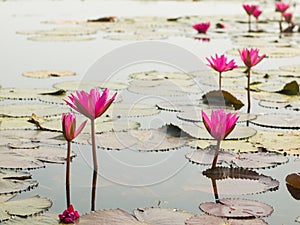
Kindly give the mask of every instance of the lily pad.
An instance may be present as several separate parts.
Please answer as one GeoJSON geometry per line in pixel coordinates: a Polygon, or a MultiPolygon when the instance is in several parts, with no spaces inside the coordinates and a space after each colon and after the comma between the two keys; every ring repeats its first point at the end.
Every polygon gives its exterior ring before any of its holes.
{"type": "Polygon", "coordinates": [[[139,208],[134,210],[134,214],[139,221],[143,222],[148,225],[155,225],[159,224],[164,225],[183,225],[187,219],[193,216],[191,213],[180,210],[174,209],[154,208],[139,208]]]}
{"type": "Polygon", "coordinates": [[[236,110],[238,110],[244,106],[244,104],[234,96],[230,93],[226,91],[222,90],[221,92],[218,90],[214,91],[211,91],[202,96],[203,102],[206,104],[214,106],[216,105],[219,106],[228,106],[232,107],[236,110]]]}
{"type": "Polygon", "coordinates": [[[168,72],[152,71],[148,71],[146,72],[136,73],[132,74],[129,76],[131,79],[146,80],[150,81],[153,80],[168,80],[172,79],[179,80],[186,80],[193,79],[193,74],[174,72],[168,72]]]}
{"type": "Polygon", "coordinates": [[[162,129],[156,130],[152,129],[150,130],[131,130],[123,132],[109,132],[96,135],[98,139],[99,137],[98,145],[103,148],[120,150],[123,149],[131,149],[139,151],[166,151],[168,150],[177,149],[181,147],[186,143],[185,139],[172,136],[168,134],[162,129]]]}
{"type": "MultiPolygon", "coordinates": [[[[33,129],[37,127],[35,125],[28,122],[29,117],[21,117],[17,118],[7,117],[0,117],[0,130],[4,130],[13,129],[13,130],[20,129],[33,129]]],[[[0,139],[1,141],[1,136],[0,139]]]]}
{"type": "Polygon", "coordinates": [[[249,139],[249,142],[253,143],[255,146],[266,149],[268,151],[274,151],[279,153],[296,154],[300,154],[299,150],[300,142],[300,133],[295,131],[284,131],[286,132],[280,131],[282,132],[276,131],[267,131],[259,130],[257,134],[249,139]]]}
{"type": "Polygon", "coordinates": [[[268,108],[277,109],[284,109],[296,111],[300,111],[300,101],[282,102],[273,102],[264,100],[260,100],[259,103],[260,106],[268,108]]]}
{"type": "Polygon", "coordinates": [[[204,203],[200,204],[199,208],[210,215],[219,216],[217,217],[236,218],[254,218],[268,216],[272,214],[274,210],[273,209],[270,205],[254,200],[247,199],[233,198],[222,198],[224,199],[219,199],[219,203],[209,202],[204,203]]]}
{"type": "MultiPolygon", "coordinates": [[[[38,182],[34,180],[31,180],[31,174],[27,172],[16,171],[8,170],[0,170],[0,195],[4,195],[11,194],[20,193],[20,192],[29,190],[38,186],[38,182]]],[[[1,201],[2,205],[3,201],[1,201]]]]}
{"type": "Polygon", "coordinates": [[[256,119],[249,121],[252,123],[260,126],[273,128],[288,129],[300,129],[300,119],[298,115],[272,114],[268,114],[264,115],[258,115],[256,119]]]}
{"type": "Polygon", "coordinates": [[[185,222],[185,225],[204,225],[213,224],[239,225],[268,225],[266,222],[261,219],[256,218],[254,219],[241,219],[243,220],[237,219],[232,219],[224,218],[208,215],[197,215],[189,219],[185,222]]]}
{"type": "Polygon", "coordinates": [[[166,101],[160,102],[155,105],[159,108],[157,109],[159,109],[172,112],[180,112],[187,111],[194,108],[195,107],[200,109],[207,108],[207,105],[202,104],[201,106],[200,101],[187,99],[182,99],[184,100],[166,101]],[[202,107],[199,107],[200,106],[202,107]]]}
{"type": "Polygon", "coordinates": [[[287,176],[285,180],[287,183],[288,184],[295,188],[300,189],[300,177],[299,173],[292,173],[288,175],[287,176]]]}
{"type": "Polygon", "coordinates": [[[21,170],[24,169],[36,169],[45,167],[43,163],[35,158],[31,156],[21,154],[17,153],[11,151],[6,149],[5,147],[1,147],[0,156],[2,160],[1,160],[0,164],[0,168],[7,169],[21,170]]]}
{"type": "Polygon", "coordinates": [[[1,208],[2,214],[6,213],[10,216],[29,217],[43,212],[50,208],[52,206],[52,202],[48,199],[37,195],[32,197],[16,200],[9,201],[4,203],[1,203],[1,208]]]}
{"type": "Polygon", "coordinates": [[[283,70],[291,72],[294,72],[299,73],[300,71],[300,65],[287,65],[285,66],[281,66],[280,69],[283,70]]]}
{"type": "Polygon", "coordinates": [[[0,90],[0,97],[5,99],[22,100],[36,100],[42,95],[48,94],[51,95],[51,93],[56,93],[57,91],[57,89],[23,89],[7,88],[3,88],[1,89],[0,90]]]}
{"type": "Polygon", "coordinates": [[[117,104],[112,104],[111,107],[107,110],[105,114],[108,115],[109,115],[110,118],[129,117],[136,117],[149,116],[154,115],[160,113],[160,110],[156,108],[156,106],[155,105],[141,104],[131,104],[119,103],[117,104]]]}
{"type": "Polygon", "coordinates": [[[57,215],[48,214],[47,212],[47,214],[37,215],[30,217],[25,218],[21,217],[15,217],[4,222],[3,225],[58,225],[58,219],[57,215]]]}
{"type": "Polygon", "coordinates": [[[51,116],[59,116],[63,113],[65,113],[68,109],[66,108],[48,105],[49,104],[36,104],[32,103],[34,104],[12,104],[0,105],[0,115],[8,117],[29,117],[33,114],[43,117],[42,116],[48,117],[51,116]]]}
{"type": "Polygon", "coordinates": [[[74,91],[81,90],[90,91],[91,88],[95,88],[97,87],[102,89],[107,88],[110,90],[114,91],[123,90],[127,88],[128,86],[127,84],[119,82],[105,81],[84,81],[86,80],[80,81],[81,80],[77,81],[66,81],[57,83],[53,85],[54,87],[58,89],[62,89],[70,91],[74,91]]]}
{"type": "Polygon", "coordinates": [[[85,41],[90,41],[95,40],[95,37],[85,36],[78,36],[68,35],[70,36],[64,35],[66,36],[60,35],[56,35],[58,36],[52,35],[49,35],[45,36],[36,36],[28,37],[27,39],[31,41],[35,41],[52,42],[62,42],[85,41]]]}
{"type": "MultiPolygon", "coordinates": [[[[244,168],[265,168],[274,167],[281,164],[288,162],[288,158],[278,153],[261,152],[255,153],[235,153],[230,151],[226,151],[220,150],[218,158],[218,164],[225,163],[232,166],[236,166],[244,168]]],[[[200,164],[205,165],[210,165],[212,162],[214,157],[215,151],[216,146],[210,146],[204,149],[198,149],[193,151],[186,154],[186,158],[191,162],[200,164]]]]}
{"type": "Polygon", "coordinates": [[[17,34],[30,35],[41,35],[41,37],[53,36],[57,37],[62,36],[62,37],[77,36],[85,35],[96,34],[97,32],[97,30],[90,27],[78,26],[74,27],[62,27],[56,28],[49,30],[31,30],[25,31],[27,30],[21,31],[17,31],[17,34]]]}
{"type": "Polygon", "coordinates": [[[76,75],[76,73],[71,71],[67,71],[49,70],[37,70],[39,71],[35,71],[23,72],[23,76],[34,78],[41,78],[58,77],[72,76],[76,75]]]}

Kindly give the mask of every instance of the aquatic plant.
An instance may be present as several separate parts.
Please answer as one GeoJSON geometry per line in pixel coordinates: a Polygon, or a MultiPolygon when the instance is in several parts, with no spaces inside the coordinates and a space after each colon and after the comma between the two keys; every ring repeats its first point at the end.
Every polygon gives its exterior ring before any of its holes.
{"type": "Polygon", "coordinates": [[[258,30],[258,23],[259,17],[262,13],[262,10],[258,9],[260,8],[258,7],[254,10],[253,15],[255,17],[256,21],[256,30],[258,30]]]}
{"type": "Polygon", "coordinates": [[[266,55],[266,54],[259,56],[259,49],[249,48],[251,49],[245,48],[241,51],[242,50],[238,50],[241,58],[243,62],[247,68],[247,94],[248,104],[247,113],[250,113],[251,102],[250,99],[250,76],[251,68],[259,63],[266,55]]]}
{"type": "Polygon", "coordinates": [[[212,168],[216,168],[217,160],[220,149],[221,140],[224,140],[231,132],[234,128],[238,119],[239,118],[237,114],[228,113],[228,114],[222,109],[221,109],[214,111],[213,109],[211,112],[211,117],[210,119],[204,111],[202,111],[202,116],[203,122],[207,130],[210,134],[211,136],[217,140],[217,146],[215,152],[214,158],[212,164],[212,168]]]}
{"type": "Polygon", "coordinates": [[[248,32],[252,31],[251,30],[251,14],[252,16],[258,6],[257,5],[249,4],[243,4],[243,7],[246,12],[248,16],[248,32]]]}
{"type": "Polygon", "coordinates": [[[212,56],[211,55],[211,59],[207,58],[206,59],[209,63],[210,64],[206,64],[216,71],[219,72],[219,90],[221,90],[221,78],[222,72],[227,72],[225,71],[233,70],[233,69],[238,67],[233,59],[228,62],[227,61],[227,57],[223,54],[219,56],[216,53],[215,58],[212,56]]]}
{"type": "Polygon", "coordinates": [[[282,26],[282,22],[284,18],[284,14],[286,11],[290,6],[290,5],[280,1],[281,2],[276,2],[275,5],[275,10],[281,13],[281,16],[279,22],[279,26],[280,32],[283,32],[282,26]]]}
{"type": "Polygon", "coordinates": [[[67,154],[66,173],[66,191],[67,207],[69,207],[70,203],[70,171],[71,151],[71,141],[77,137],[82,130],[86,124],[87,120],[82,123],[78,128],[76,131],[76,118],[75,114],[71,113],[64,114],[63,112],[62,117],[62,129],[64,137],[67,141],[67,154]]]}
{"type": "Polygon", "coordinates": [[[210,22],[206,22],[204,23],[200,23],[193,25],[193,28],[198,31],[198,33],[206,34],[208,29],[209,29],[210,25],[210,22]]]}

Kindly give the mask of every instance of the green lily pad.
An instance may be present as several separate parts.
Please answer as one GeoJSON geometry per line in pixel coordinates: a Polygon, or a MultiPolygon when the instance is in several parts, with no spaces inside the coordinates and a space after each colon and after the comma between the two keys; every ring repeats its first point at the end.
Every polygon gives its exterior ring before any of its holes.
{"type": "Polygon", "coordinates": [[[72,76],[76,75],[76,73],[71,71],[67,71],[49,70],[39,70],[37,71],[33,71],[25,72],[24,71],[22,75],[26,77],[37,78],[41,78],[58,77],[72,76]]]}
{"type": "Polygon", "coordinates": [[[254,219],[242,219],[244,220],[236,219],[231,219],[214,216],[208,215],[197,215],[193,217],[192,217],[185,222],[185,225],[204,225],[213,224],[239,225],[268,225],[264,220],[256,218],[254,219]]]}
{"type": "Polygon", "coordinates": [[[273,114],[267,114],[265,115],[258,115],[256,119],[249,121],[252,123],[260,126],[273,128],[288,129],[300,129],[300,120],[299,116],[295,115],[273,114]],[[276,121],[276,123],[273,122],[276,121]]]}
{"type": "MultiPolygon", "coordinates": [[[[22,199],[9,201],[7,202],[1,203],[1,209],[3,215],[5,213],[10,216],[27,217],[35,215],[43,212],[50,208],[52,206],[52,202],[48,199],[43,197],[38,196],[35,196],[31,197],[22,199]]],[[[2,220],[0,219],[0,221],[4,221],[2,220]]]]}
{"type": "Polygon", "coordinates": [[[200,204],[199,208],[210,215],[219,216],[217,217],[236,218],[255,218],[259,217],[268,216],[272,214],[274,210],[270,205],[257,201],[248,199],[232,198],[222,198],[224,199],[219,199],[219,203],[209,202],[204,203],[200,204]]]}
{"type": "Polygon", "coordinates": [[[31,174],[27,172],[16,171],[10,170],[0,170],[0,193],[1,197],[3,195],[7,196],[8,194],[9,198],[4,200],[6,201],[1,201],[1,205],[4,202],[5,202],[11,198],[13,194],[20,193],[20,192],[29,190],[34,188],[38,186],[38,182],[34,180],[31,180],[31,174]]]}

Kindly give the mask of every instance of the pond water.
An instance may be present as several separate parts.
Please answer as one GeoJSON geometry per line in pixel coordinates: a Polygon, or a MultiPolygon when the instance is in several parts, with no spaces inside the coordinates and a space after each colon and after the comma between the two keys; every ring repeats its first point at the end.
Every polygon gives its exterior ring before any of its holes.
{"type": "MultiPolygon", "coordinates": [[[[118,41],[101,38],[105,35],[101,33],[95,35],[96,39],[91,41],[67,42],[40,42],[30,41],[23,35],[17,35],[16,31],[57,28],[57,24],[43,23],[43,21],[72,20],[84,20],[113,15],[120,17],[153,16],[175,17],[189,15],[206,16],[219,15],[228,16],[245,14],[239,1],[113,1],[106,0],[77,1],[66,0],[58,1],[39,1],[35,0],[21,1],[0,1],[0,23],[2,30],[1,34],[0,51],[1,64],[0,71],[0,83],[3,88],[9,87],[24,88],[49,88],[57,82],[75,80],[89,80],[88,74],[102,57],[119,48],[136,42],[128,40],[118,41]],[[69,77],[42,79],[34,79],[22,76],[23,71],[30,71],[53,68],[60,70],[76,71],[77,77],[69,77]]],[[[184,156],[193,149],[185,146],[177,150],[158,152],[140,152],[133,150],[111,151],[99,149],[98,154],[100,164],[97,193],[96,208],[101,209],[121,208],[130,212],[136,208],[157,206],[159,201],[161,207],[182,209],[194,213],[203,213],[199,208],[200,203],[214,201],[214,196],[212,192],[211,181],[201,173],[209,167],[190,163],[184,156]]],[[[288,174],[299,171],[299,162],[297,157],[289,156],[289,162],[274,168],[256,170],[257,172],[272,177],[280,182],[279,189],[275,191],[251,195],[229,194],[227,189],[222,190],[222,182],[218,182],[221,198],[229,197],[254,199],[271,205],[274,209],[272,215],[263,219],[270,224],[298,224],[294,221],[299,215],[299,202],[291,196],[286,187],[285,178],[288,174]]],[[[72,150],[77,154],[72,163],[71,193],[73,206],[82,214],[90,211],[92,173],[91,146],[76,144],[72,144],[72,150]]],[[[59,164],[46,164],[45,168],[31,171],[34,179],[38,180],[39,186],[33,190],[20,194],[15,198],[21,198],[38,194],[47,197],[53,201],[50,211],[56,213],[62,212],[65,208],[65,165],[59,164]]],[[[192,38],[174,36],[162,41],[186,50],[199,59],[199,64],[189,67],[190,71],[194,71],[205,68],[205,58],[216,53],[222,53],[232,48],[232,42],[228,39],[213,39],[209,42],[196,41],[192,38]]],[[[153,70],[177,71],[179,69],[162,63],[142,62],[134,65],[128,65],[115,73],[113,77],[108,77],[104,74],[98,76],[99,80],[110,79],[114,81],[126,82],[128,75],[135,72],[153,70]]],[[[176,121],[176,114],[163,111],[158,115],[133,119],[142,123],[143,128],[157,128],[167,122],[176,121]]],[[[298,63],[300,58],[296,56],[287,58],[269,58],[256,67],[260,69],[276,69],[280,66],[298,63]]],[[[253,113],[273,112],[271,110],[257,106],[257,100],[253,100],[253,113]]],[[[149,96],[145,98],[135,96],[134,101],[147,101],[156,102],[157,98],[149,96]]],[[[120,95],[126,100],[130,93],[123,91],[120,95]]],[[[240,181],[246,183],[241,187],[250,186],[255,182],[240,181]]],[[[213,89],[204,85],[200,87],[205,91],[213,89]]],[[[244,192],[236,185],[236,193],[244,192]]],[[[289,114],[298,115],[294,112],[282,111],[289,114]]],[[[251,124],[256,129],[263,129],[251,124]]],[[[267,12],[273,10],[266,7],[267,12]]],[[[298,9],[293,9],[296,14],[298,9]]]]}

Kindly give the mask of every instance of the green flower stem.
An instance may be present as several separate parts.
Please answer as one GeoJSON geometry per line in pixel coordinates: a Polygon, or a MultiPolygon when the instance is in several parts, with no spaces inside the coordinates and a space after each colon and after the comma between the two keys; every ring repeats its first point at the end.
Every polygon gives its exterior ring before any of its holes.
{"type": "Polygon", "coordinates": [[[247,99],[248,103],[247,112],[249,115],[251,106],[250,91],[250,69],[252,68],[248,68],[247,71],[247,99]]]}
{"type": "Polygon", "coordinates": [[[96,140],[95,131],[95,120],[93,119],[91,119],[91,132],[92,146],[93,162],[94,170],[93,174],[92,189],[91,206],[91,211],[95,211],[95,203],[96,195],[97,177],[98,169],[97,152],[96,140]]]}
{"type": "Polygon", "coordinates": [[[214,158],[212,164],[212,169],[216,168],[218,156],[220,149],[221,140],[217,140],[217,144],[215,153],[214,158]]]}
{"type": "Polygon", "coordinates": [[[67,209],[70,205],[70,163],[71,147],[71,141],[68,141],[67,148],[67,155],[66,172],[66,195],[67,209]]]}

